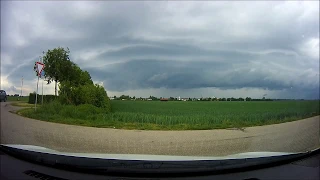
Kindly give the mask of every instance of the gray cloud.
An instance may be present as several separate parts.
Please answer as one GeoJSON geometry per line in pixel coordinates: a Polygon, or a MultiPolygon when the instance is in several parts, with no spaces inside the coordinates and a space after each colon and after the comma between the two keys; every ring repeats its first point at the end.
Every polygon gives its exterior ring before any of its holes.
{"type": "Polygon", "coordinates": [[[136,60],[112,65],[108,65],[108,67],[101,67],[100,70],[94,69],[88,69],[91,73],[94,79],[98,79],[104,82],[105,86],[109,88],[111,91],[115,91],[119,90],[123,91],[132,89],[147,88],[178,88],[182,89],[199,88],[205,88],[209,87],[216,88],[234,89],[246,87],[251,88],[262,88],[272,90],[292,89],[310,91],[319,88],[319,84],[317,80],[317,76],[307,77],[307,72],[295,71],[287,75],[287,82],[285,77],[278,77],[277,74],[273,74],[269,71],[270,66],[266,65],[262,67],[256,67],[252,65],[245,64],[245,66],[230,66],[228,62],[196,61],[185,62],[177,61],[169,61],[149,60],[136,60]],[[306,77],[312,80],[308,82],[305,81],[306,77]],[[119,72],[122,72],[120,76],[119,72]]]}
{"type": "Polygon", "coordinates": [[[134,91],[148,89],[158,89],[167,93],[174,93],[178,90],[199,94],[203,88],[217,88],[225,91],[241,89],[266,89],[271,92],[261,94],[271,94],[275,96],[282,96],[315,98],[319,97],[319,16],[319,2],[99,2],[1,2],[1,84],[8,88],[19,85],[21,76],[25,78],[26,82],[34,80],[33,63],[43,51],[59,46],[69,47],[71,51],[71,58],[84,69],[88,70],[95,81],[103,82],[106,89],[116,93],[126,91],[134,91]]]}

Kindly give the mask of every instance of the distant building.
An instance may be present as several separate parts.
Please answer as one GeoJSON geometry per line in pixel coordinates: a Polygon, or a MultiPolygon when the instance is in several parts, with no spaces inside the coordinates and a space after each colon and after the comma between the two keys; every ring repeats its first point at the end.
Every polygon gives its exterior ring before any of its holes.
{"type": "Polygon", "coordinates": [[[161,98],[160,101],[168,101],[170,99],[166,98],[161,98]]]}

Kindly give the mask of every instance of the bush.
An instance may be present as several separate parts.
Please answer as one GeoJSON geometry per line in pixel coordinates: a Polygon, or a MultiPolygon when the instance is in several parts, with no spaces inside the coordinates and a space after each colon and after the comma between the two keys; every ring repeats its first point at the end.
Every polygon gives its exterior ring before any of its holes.
{"type": "Polygon", "coordinates": [[[112,111],[111,110],[111,106],[110,101],[105,90],[102,86],[98,85],[88,84],[77,86],[72,86],[70,83],[66,82],[60,84],[59,98],[61,103],[64,104],[80,105],[87,104],[93,105],[93,106],[105,109],[108,112],[112,111]]]}
{"type": "MultiPolygon", "coordinates": [[[[48,103],[54,101],[56,98],[56,96],[52,95],[43,95],[43,101],[44,103],[48,103]]],[[[29,98],[28,102],[29,104],[33,104],[35,103],[36,95],[35,93],[31,93],[29,94],[29,98]]],[[[37,103],[41,103],[42,101],[42,95],[39,95],[38,93],[37,102],[37,103]]]]}
{"type": "Polygon", "coordinates": [[[42,105],[44,106],[39,107],[36,113],[45,115],[49,117],[55,116],[59,116],[61,118],[81,119],[86,120],[90,120],[97,119],[98,115],[101,114],[105,114],[106,110],[102,108],[99,108],[93,105],[89,104],[82,104],[77,106],[73,105],[68,105],[62,104],[58,101],[52,101],[52,102],[42,105]]]}

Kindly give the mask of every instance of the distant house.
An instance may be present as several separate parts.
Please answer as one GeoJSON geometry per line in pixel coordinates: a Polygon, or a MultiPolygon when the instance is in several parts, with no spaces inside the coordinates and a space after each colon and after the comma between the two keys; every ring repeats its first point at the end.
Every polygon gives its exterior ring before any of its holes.
{"type": "Polygon", "coordinates": [[[168,101],[170,99],[166,98],[161,98],[160,101],[168,101]]]}
{"type": "Polygon", "coordinates": [[[149,98],[146,100],[151,101],[153,100],[149,98]]]}

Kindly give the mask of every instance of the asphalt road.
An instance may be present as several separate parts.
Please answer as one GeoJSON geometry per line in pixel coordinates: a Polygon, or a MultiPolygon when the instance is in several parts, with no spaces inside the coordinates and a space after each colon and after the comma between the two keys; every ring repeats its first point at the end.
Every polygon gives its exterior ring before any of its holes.
{"type": "Polygon", "coordinates": [[[246,152],[264,151],[279,152],[300,152],[314,149],[320,147],[320,116],[297,121],[279,124],[263,126],[245,128],[244,131],[231,129],[232,130],[206,130],[172,131],[158,131],[128,130],[86,127],[53,123],[26,118],[19,116],[8,111],[16,111],[19,107],[13,107],[7,102],[1,102],[1,124],[0,122],[1,136],[0,141],[4,144],[12,144],[35,145],[62,151],[69,152],[98,153],[127,154],[146,154],[169,155],[208,156],[220,156],[246,152]]]}

